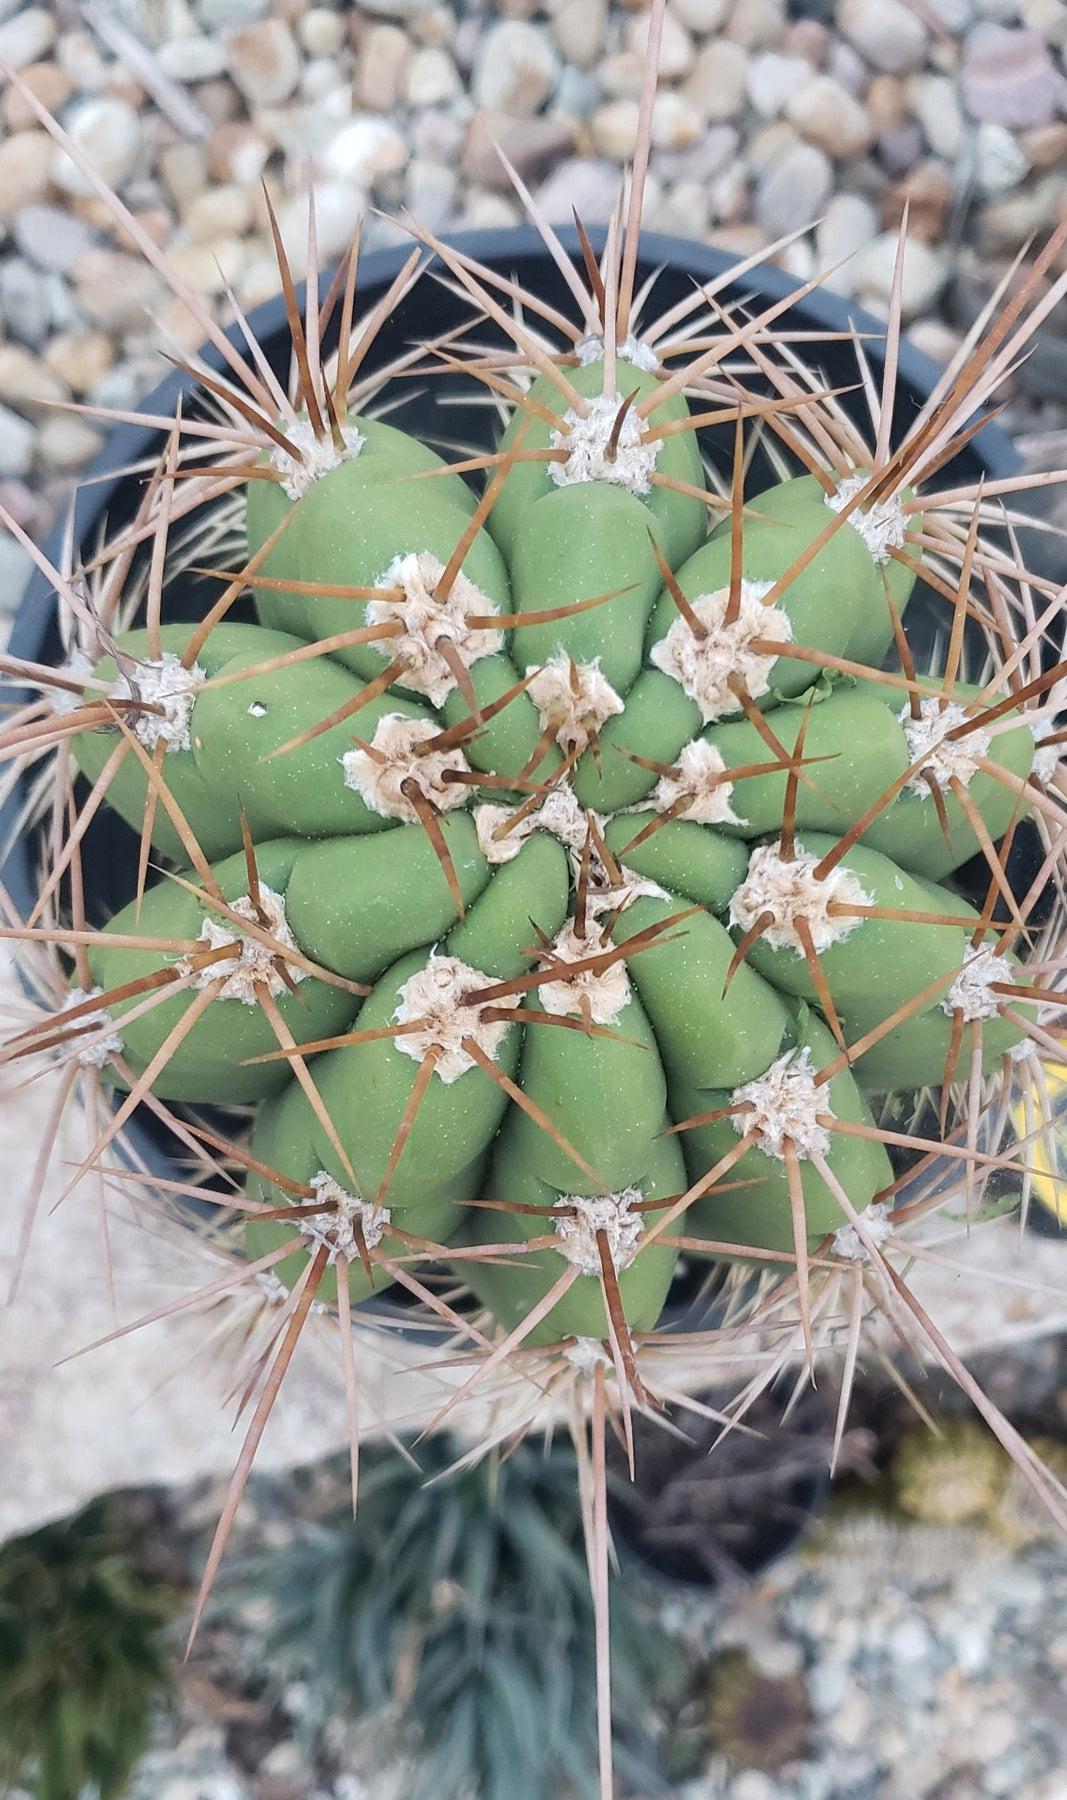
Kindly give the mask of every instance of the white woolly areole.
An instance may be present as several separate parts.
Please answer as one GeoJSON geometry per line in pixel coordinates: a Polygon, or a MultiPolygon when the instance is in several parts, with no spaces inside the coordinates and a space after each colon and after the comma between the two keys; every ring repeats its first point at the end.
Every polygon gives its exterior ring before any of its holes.
{"type": "Polygon", "coordinates": [[[1047,709],[1043,714],[1030,720],[1029,727],[1035,742],[1035,752],[1031,767],[1032,774],[1046,786],[1052,783],[1061,765],[1064,746],[1045,742],[1046,738],[1051,736],[1061,729],[1061,721],[1047,709]]]}
{"type": "Polygon", "coordinates": [[[907,789],[922,797],[931,799],[930,788],[923,776],[928,772],[940,788],[945,788],[954,777],[967,787],[978,768],[978,758],[987,755],[992,739],[988,730],[976,725],[963,737],[951,740],[946,734],[972,722],[964,707],[952,701],[941,707],[938,696],[929,696],[920,700],[920,718],[912,718],[909,706],[905,706],[898,716],[903,729],[910,762],[915,763],[922,759],[922,769],[915,771],[906,784],[907,789]]]}
{"type": "Polygon", "coordinates": [[[308,1183],[324,1208],[322,1212],[302,1216],[299,1221],[300,1233],[312,1250],[324,1247],[328,1249],[328,1263],[333,1264],[340,1255],[351,1261],[361,1256],[356,1229],[358,1225],[367,1249],[373,1249],[381,1241],[391,1220],[390,1210],[366,1201],[342,1188],[328,1173],[320,1170],[308,1183]]]}
{"type": "Polygon", "coordinates": [[[585,1276],[599,1276],[603,1273],[596,1233],[604,1232],[612,1265],[618,1273],[633,1263],[644,1226],[643,1214],[631,1209],[642,1201],[641,1189],[629,1187],[621,1191],[595,1197],[565,1195],[556,1200],[557,1208],[574,1209],[556,1221],[557,1250],[585,1276]]]}
{"type": "MultiPolygon", "coordinates": [[[[75,647],[64,663],[57,668],[56,673],[81,683],[92,675],[95,666],[91,658],[81,648],[75,647]]],[[[82,693],[63,688],[56,688],[49,691],[53,714],[60,716],[68,715],[86,703],[86,698],[82,693]]]]}
{"type": "Polygon", "coordinates": [[[600,1366],[606,1369],[613,1369],[612,1359],[601,1341],[590,1337],[580,1337],[564,1347],[562,1353],[565,1360],[571,1367],[577,1377],[591,1377],[600,1366]]]}
{"type": "MultiPolygon", "coordinates": [[[[556,961],[550,965],[553,974],[536,989],[544,1010],[557,1015],[583,1014],[582,1001],[587,1002],[587,1014],[597,1025],[613,1025],[629,999],[630,981],[624,962],[621,958],[604,970],[583,969],[570,976],[559,973],[556,961]]],[[[596,954],[605,947],[591,939],[578,937],[574,921],[569,921],[554,942],[544,953],[564,964],[575,963],[596,954]]]]}
{"type": "Polygon", "coordinates": [[[282,489],[290,500],[295,502],[302,498],[319,479],[342,464],[357,457],[366,443],[365,436],[353,425],[340,425],[341,447],[335,445],[332,433],[328,432],[319,438],[309,420],[298,420],[285,428],[285,434],[293,448],[291,453],[275,445],[270,454],[271,465],[281,478],[282,489]]]}
{"type": "Polygon", "coordinates": [[[841,863],[821,878],[814,874],[818,859],[797,843],[793,859],[783,859],[780,843],[758,846],[751,854],[747,875],[730,900],[730,923],[746,931],[767,911],[774,916],[761,935],[772,949],[790,947],[799,955],[806,953],[797,930],[798,918],[806,921],[815,950],[820,953],[851,935],[863,920],[830,914],[830,905],[866,906],[872,904],[872,896],[866,892],[853,872],[841,863]]]}
{"type": "Polygon", "coordinates": [[[167,751],[187,751],[191,748],[190,721],[197,694],[207,678],[204,669],[197,663],[186,669],[177,655],[165,650],[159,659],[149,659],[138,662],[132,675],[123,674],[111,689],[112,697],[119,700],[134,698],[162,708],[161,712],[136,712],[129,725],[140,743],[151,752],[162,742],[167,751]]]}
{"type": "Polygon", "coordinates": [[[659,813],[666,812],[684,797],[690,801],[682,816],[687,821],[703,824],[729,823],[743,826],[746,822],[735,814],[730,804],[734,783],[720,779],[727,768],[720,751],[704,739],[694,739],[684,747],[671,774],[660,777],[652,796],[652,804],[659,813]]]}
{"type": "Polygon", "coordinates": [[[367,624],[377,625],[400,621],[405,628],[404,635],[388,640],[389,656],[404,656],[408,665],[402,678],[404,686],[425,695],[438,707],[457,686],[455,675],[436,647],[442,639],[448,639],[466,669],[480,659],[502,649],[504,634],[496,628],[479,629],[468,626],[468,616],[496,613],[497,605],[461,572],[456,575],[446,599],[437,599],[435,591],[446,565],[430,552],[413,552],[397,555],[375,581],[377,587],[403,589],[403,601],[370,600],[365,607],[367,624]]]}
{"type": "MultiPolygon", "coordinates": [[[[522,810],[493,804],[478,805],[473,812],[480,849],[491,864],[501,864],[512,861],[522,846],[535,831],[543,831],[555,837],[580,861],[588,833],[590,816],[599,830],[603,830],[604,820],[600,814],[589,812],[581,806],[569,784],[561,782],[547,794],[542,804],[525,815],[510,830],[502,830],[522,810]]],[[[591,861],[594,865],[598,860],[594,852],[591,861]]]]}
{"type": "MultiPolygon", "coordinates": [[[[559,650],[533,674],[527,690],[538,710],[543,728],[554,730],[556,743],[568,754],[574,751],[583,752],[608,718],[622,713],[625,704],[599,669],[599,658],[587,663],[574,663],[563,650],[559,650]]],[[[528,664],[525,674],[530,675],[532,666],[528,664]]]]}
{"type": "MultiPolygon", "coordinates": [[[[75,1059],[80,1066],[102,1068],[116,1055],[121,1053],[124,1047],[124,1039],[115,1027],[114,1019],[107,1009],[99,1008],[81,1016],[74,1024],[79,1030],[106,1031],[107,1035],[95,1041],[86,1043],[76,1053],[75,1059]]],[[[70,990],[62,1011],[67,1012],[83,1003],[98,998],[104,990],[96,986],[89,989],[77,988],[70,990]]]]}
{"type": "Polygon", "coordinates": [[[689,604],[707,633],[699,638],[681,614],[649,652],[652,663],[680,684],[699,709],[705,724],[741,710],[739,701],[728,684],[732,677],[740,677],[750,696],[756,699],[767,693],[776,655],[763,653],[750,647],[754,639],[768,638],[779,643],[792,641],[792,625],[788,615],[776,605],[768,607],[762,603],[774,583],[742,580],[738,618],[726,623],[729,588],[698,596],[689,604]]]}
{"type": "MultiPolygon", "coordinates": [[[[189,956],[180,959],[178,966],[183,974],[191,976],[191,986],[202,990],[225,975],[226,980],[217,998],[254,1006],[258,1004],[257,986],[264,988],[271,997],[277,997],[288,989],[276,965],[280,950],[234,930],[229,918],[225,922],[209,917],[204,919],[199,939],[210,949],[233,946],[236,965],[231,971],[228,958],[199,969],[192,968],[189,956]]],[[[265,930],[279,947],[295,951],[298,947],[287,924],[283,898],[265,883],[259,884],[261,920],[250,896],[246,894],[227,903],[231,912],[265,930]]],[[[286,963],[290,981],[299,983],[307,978],[307,971],[299,966],[286,963]]]]}
{"type": "Polygon", "coordinates": [[[366,805],[380,816],[398,818],[409,823],[418,822],[419,813],[410,795],[403,791],[405,783],[414,783],[423,797],[441,812],[465,806],[469,789],[462,783],[450,783],[442,779],[448,772],[469,772],[469,765],[461,749],[420,751],[420,746],[439,734],[441,728],[432,720],[412,719],[400,713],[388,713],[380,717],[368,750],[358,747],[345,753],[340,759],[345,786],[357,791],[366,805]]]}
{"type": "Polygon", "coordinates": [[[792,1141],[800,1158],[826,1157],[830,1146],[829,1127],[819,1122],[819,1117],[831,1114],[825,1090],[816,1086],[810,1048],[806,1046],[799,1051],[791,1050],[773,1062],[765,1074],[736,1088],[731,1095],[731,1103],[746,1102],[744,1110],[730,1115],[731,1124],[740,1137],[755,1130],[757,1147],[770,1157],[785,1161],[784,1143],[787,1139],[792,1141]]]}
{"type": "MultiPolygon", "coordinates": [[[[865,1236],[876,1247],[880,1247],[892,1232],[891,1207],[888,1202],[873,1202],[861,1214],[865,1236]]],[[[838,1256],[846,1260],[859,1262],[868,1260],[869,1252],[855,1225],[847,1224],[838,1228],[832,1239],[832,1250],[838,1256]]]]}
{"type": "Polygon", "coordinates": [[[559,487],[594,481],[623,486],[635,494],[648,494],[662,439],[643,440],[647,421],[631,407],[627,409],[617,436],[615,460],[609,460],[607,450],[623,401],[621,396],[601,396],[588,399],[585,416],[570,408],[561,415],[561,428],[551,431],[550,446],[567,452],[566,460],[554,461],[548,465],[551,480],[559,487]]]}
{"type": "MultiPolygon", "coordinates": [[[[510,1026],[508,1021],[481,1019],[478,1009],[466,1002],[465,995],[494,984],[490,976],[455,957],[432,952],[427,962],[398,989],[399,1004],[392,1017],[396,1024],[421,1023],[426,1028],[394,1039],[395,1049],[419,1062],[433,1049],[441,1051],[433,1072],[448,1086],[477,1064],[463,1045],[463,1040],[470,1039],[490,1058],[494,1058],[510,1026]]],[[[494,1006],[516,1008],[520,995],[507,995],[494,1002],[494,1006]]]]}
{"type": "MultiPolygon", "coordinates": [[[[887,564],[892,550],[902,548],[906,541],[907,522],[902,503],[898,495],[892,495],[869,508],[857,508],[850,514],[847,522],[856,530],[868,549],[875,564],[887,564]]],[[[825,496],[825,505],[837,514],[868,484],[869,476],[857,472],[841,483],[835,493],[825,496]]]]}
{"type": "Polygon", "coordinates": [[[993,983],[1015,986],[1016,971],[1009,959],[985,945],[968,949],[963,965],[948,991],[939,1003],[942,1011],[950,1015],[959,1010],[966,1022],[997,1017],[1005,997],[993,991],[993,983]]]}
{"type": "MultiPolygon", "coordinates": [[[[631,334],[617,347],[616,357],[645,372],[654,373],[660,369],[659,360],[654,350],[631,334]]],[[[606,346],[603,334],[591,333],[580,339],[575,348],[580,366],[586,366],[604,359],[606,346]]]]}
{"type": "Polygon", "coordinates": [[[596,920],[614,913],[623,913],[640,898],[647,897],[665,901],[670,898],[667,892],[652,880],[640,876],[625,865],[620,865],[622,883],[614,884],[607,880],[589,894],[587,908],[589,918],[596,920]]]}

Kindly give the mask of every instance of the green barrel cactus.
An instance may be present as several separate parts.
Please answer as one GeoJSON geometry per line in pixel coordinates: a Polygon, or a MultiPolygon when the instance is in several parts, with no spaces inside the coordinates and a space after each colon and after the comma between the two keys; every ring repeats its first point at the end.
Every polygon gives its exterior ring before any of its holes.
{"type": "MultiPolygon", "coordinates": [[[[1011,1110],[1052,1054],[1062,925],[1059,592],[1020,563],[1010,499],[1025,478],[968,481],[959,470],[977,418],[1046,310],[1055,238],[1002,318],[968,344],[916,415],[896,412],[900,296],[888,325],[880,394],[857,343],[858,390],[842,397],[790,332],[788,298],[755,310],[712,280],[656,313],[654,269],[639,290],[638,224],[656,66],[652,43],[628,222],[596,253],[580,229],[577,262],[540,220],[570,311],[428,234],[367,311],[356,300],[356,246],[323,294],[311,234],[303,314],[278,234],[293,378],[280,380],[241,319],[243,353],[205,317],[222,373],[192,369],[211,407],[178,412],[138,507],[82,569],[44,559],[70,654],[58,670],[11,661],[24,698],[4,737],[48,853],[39,899],[12,934],[52,957],[39,1018],[9,1041],[5,1061],[43,1052],[96,1097],[89,1144],[66,1189],[108,1164],[141,1106],[170,1124],[197,1179],[234,1272],[208,1290],[263,1282],[279,1308],[240,1465],[204,1581],[210,1585],[259,1436],[311,1306],[336,1314],[353,1419],[352,1304],[401,1288],[475,1357],[462,1389],[529,1372],[537,1406],[562,1389],[593,1417],[592,1493],[606,1418],[677,1390],[656,1358],[674,1344],[690,1386],[710,1379],[716,1331],[679,1346],[665,1323],[678,1266],[732,1269],[731,1324],[767,1327],[765,1383],[794,1359],[845,1346],[840,1440],[862,1327],[874,1307],[976,1390],[902,1275],[912,1222],[1007,1170],[1023,1184],[1046,1116],[1015,1146],[1011,1110]],[[132,826],[126,905],[97,927],[85,910],[93,820],[107,808],[132,826]],[[427,250],[451,291],[439,336],[414,345],[386,329],[423,275],[427,250]],[[447,458],[450,383],[500,429],[447,458]],[[416,382],[424,435],[395,424],[416,382]]],[[[984,1415],[1055,1511],[1060,1505],[1027,1449],[984,1398],[984,1415]]],[[[602,1603],[608,1540],[601,1504],[589,1512],[602,1603]]]]}

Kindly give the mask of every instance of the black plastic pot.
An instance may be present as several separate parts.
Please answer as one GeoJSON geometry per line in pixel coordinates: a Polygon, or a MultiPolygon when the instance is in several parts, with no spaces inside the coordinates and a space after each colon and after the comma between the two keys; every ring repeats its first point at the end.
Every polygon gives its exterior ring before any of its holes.
{"type": "MultiPolygon", "coordinates": [[[[87,556],[106,527],[113,531],[132,519],[142,492],[142,477],[129,469],[159,456],[163,439],[158,430],[124,425],[115,431],[88,470],[76,497],[74,539],[87,556]]],[[[87,914],[100,923],[129,898],[137,839],[125,824],[104,807],[86,834],[84,853],[87,914]]],[[[470,309],[442,283],[424,278],[386,320],[366,367],[380,366],[411,346],[470,320],[470,309]]],[[[569,299],[562,278],[532,228],[471,234],[456,239],[457,248],[504,273],[516,275],[526,288],[566,311],[569,299]]],[[[654,297],[657,312],[727,271],[732,260],[717,250],[676,239],[649,235],[643,240],[638,282],[660,269],[654,297]]],[[[11,654],[44,663],[61,660],[53,593],[42,576],[33,576],[20,607],[10,641],[11,654]]],[[[881,360],[878,323],[831,294],[813,293],[800,302],[790,320],[797,329],[845,333],[851,328],[868,334],[866,350],[877,377],[881,360]]],[[[1018,466],[1010,441],[993,425],[974,437],[952,469],[953,481],[1005,476],[1018,466]]],[[[431,440],[441,424],[436,402],[450,384],[435,377],[431,385],[413,378],[402,385],[405,398],[390,420],[431,440]]],[[[901,430],[926,398],[939,372],[932,362],[905,342],[900,353],[897,410],[901,430]]],[[[15,841],[0,869],[0,878],[21,914],[31,909],[35,892],[36,846],[31,832],[15,841]]],[[[450,388],[456,403],[444,413],[450,438],[464,445],[486,441],[491,422],[487,407],[475,403],[476,384],[467,384],[464,404],[461,383],[450,388]]],[[[291,346],[282,296],[255,310],[250,322],[271,364],[284,378],[291,346]]],[[[755,270],[721,296],[727,303],[747,299],[757,306],[786,296],[796,285],[778,270],[755,270]]],[[[397,274],[406,253],[392,250],[367,255],[360,264],[361,305],[369,310],[397,274]]],[[[172,373],[144,400],[144,412],[170,414],[181,396],[187,417],[200,405],[195,380],[172,373]]],[[[845,344],[829,341],[810,347],[830,386],[855,382],[855,364],[845,344]]],[[[128,1127],[141,1155],[154,1166],[167,1166],[170,1147],[160,1125],[145,1114],[128,1127]]],[[[667,1315],[674,1330],[705,1326],[706,1307],[695,1302],[692,1276],[667,1315]]],[[[183,576],[179,608],[171,604],[167,616],[199,616],[218,591],[183,576]]],[[[20,814],[22,793],[13,793],[0,813],[0,840],[5,842],[20,814]]],[[[728,466],[729,444],[724,441],[706,446],[728,466]]],[[[202,353],[207,367],[222,368],[219,353],[210,347],[202,353]]],[[[61,560],[61,537],[58,532],[48,548],[54,562],[61,560]]],[[[498,334],[491,326],[482,326],[479,342],[498,334]]],[[[577,237],[563,232],[564,241],[577,254],[577,237]]],[[[846,400],[862,413],[862,396],[846,400]]]]}

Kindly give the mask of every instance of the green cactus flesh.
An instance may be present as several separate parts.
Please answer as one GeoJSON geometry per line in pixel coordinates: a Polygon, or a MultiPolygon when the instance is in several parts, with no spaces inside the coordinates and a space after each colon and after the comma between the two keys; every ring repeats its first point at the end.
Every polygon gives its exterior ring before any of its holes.
{"type": "MultiPolygon", "coordinates": [[[[413,1239],[456,1270],[506,1331],[537,1315],[530,1342],[607,1336],[614,1304],[636,1332],[656,1326],[679,1254],[674,1236],[729,1256],[810,1252],[870,1204],[894,1179],[871,1105],[886,1090],[916,1089],[1009,1054],[1022,1032],[998,1001],[1015,979],[984,918],[944,881],[1017,821],[1035,744],[1025,721],[967,735],[984,696],[953,678],[878,676],[914,582],[906,562],[888,563],[846,517],[832,532],[825,492],[806,474],[747,498],[739,560],[731,518],[708,530],[695,432],[666,434],[651,476],[594,467],[557,480],[565,401],[542,373],[502,439],[515,455],[477,518],[473,491],[415,438],[371,418],[356,421],[365,443],[290,498],[276,481],[249,482],[246,531],[258,623],[129,630],[93,673],[121,700],[156,696],[108,788],[108,801],[176,867],[114,917],[88,957],[92,983],[109,997],[115,1086],[150,1080],[160,1098],[257,1106],[249,1178],[249,1255],[292,1249],[276,1270],[291,1285],[317,1249],[329,1254],[321,1298],[332,1300],[342,1251],[354,1300],[370,1292],[368,1249],[393,1270],[413,1239]],[[279,1214],[295,1192],[304,1222],[279,1214]],[[171,948],[130,947],[137,933],[171,948]]],[[[116,750],[114,730],[75,739],[81,773],[99,782],[116,750]]],[[[569,371],[594,428],[606,378],[602,361],[569,371]]],[[[627,369],[631,405],[654,398],[659,376],[627,369]]],[[[685,423],[688,402],[675,393],[660,422],[685,423]]]]}

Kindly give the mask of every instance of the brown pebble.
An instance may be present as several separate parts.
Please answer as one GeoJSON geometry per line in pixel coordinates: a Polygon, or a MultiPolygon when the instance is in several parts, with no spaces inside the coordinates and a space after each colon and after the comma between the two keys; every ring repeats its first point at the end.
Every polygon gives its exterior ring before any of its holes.
{"type": "MultiPolygon", "coordinates": [[[[67,72],[51,61],[41,61],[29,65],[20,71],[21,78],[42,106],[55,115],[75,89],[73,79],[67,72]]],[[[38,119],[29,102],[18,89],[10,85],[4,92],[0,107],[0,115],[7,130],[17,132],[37,126],[38,119]]]]}
{"type": "Polygon", "coordinates": [[[802,58],[817,68],[823,68],[827,62],[833,42],[832,35],[826,26],[816,19],[801,18],[793,22],[786,32],[781,45],[782,55],[802,58]]]}
{"type": "Polygon", "coordinates": [[[942,237],[946,218],[953,196],[952,182],[942,164],[929,160],[920,164],[906,176],[893,185],[883,203],[881,217],[884,230],[893,230],[899,225],[905,204],[909,203],[909,235],[928,244],[937,243],[942,237]]]}

